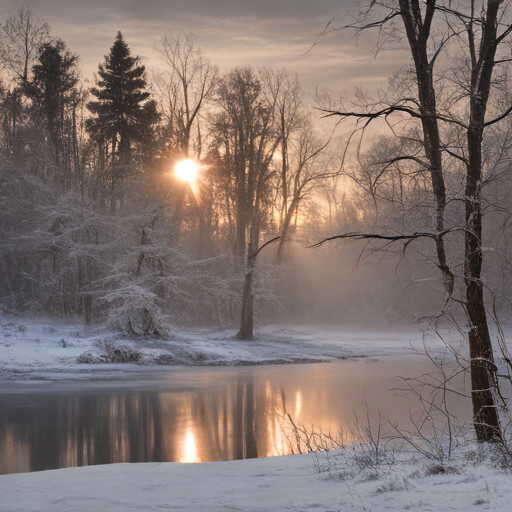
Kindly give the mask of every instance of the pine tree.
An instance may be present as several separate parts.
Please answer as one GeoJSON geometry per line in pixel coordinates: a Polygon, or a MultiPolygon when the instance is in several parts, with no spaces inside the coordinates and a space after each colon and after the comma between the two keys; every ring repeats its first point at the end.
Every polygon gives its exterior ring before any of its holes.
{"type": "Polygon", "coordinates": [[[133,142],[143,142],[148,129],[158,120],[158,116],[150,101],[146,101],[150,95],[146,90],[145,67],[139,64],[139,57],[133,57],[129,47],[124,40],[122,35],[119,31],[109,54],[105,58],[105,63],[99,65],[97,87],[91,89],[91,93],[98,99],[88,103],[87,107],[96,116],[87,123],[88,131],[98,144],[99,154],[99,171],[107,177],[110,190],[110,210],[115,213],[118,196],[118,187],[133,166],[132,152],[133,142]],[[148,112],[153,113],[148,117],[148,112]]]}
{"type": "Polygon", "coordinates": [[[35,113],[43,122],[46,128],[55,165],[61,177],[62,184],[66,187],[70,186],[73,161],[73,131],[72,114],[79,97],[76,87],[78,80],[76,65],[78,57],[68,51],[63,41],[58,40],[54,42],[43,44],[39,51],[38,63],[33,66],[33,78],[27,85],[28,96],[34,99],[35,113]]]}

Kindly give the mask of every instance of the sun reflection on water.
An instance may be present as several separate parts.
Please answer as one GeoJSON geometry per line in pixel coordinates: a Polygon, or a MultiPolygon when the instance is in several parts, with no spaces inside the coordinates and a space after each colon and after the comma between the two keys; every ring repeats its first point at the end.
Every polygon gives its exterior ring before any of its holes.
{"type": "MultiPolygon", "coordinates": [[[[31,397],[27,406],[21,407],[17,395],[0,393],[0,474],[119,462],[175,462],[191,463],[288,454],[307,451],[318,442],[321,446],[339,443],[349,446],[357,442],[359,433],[354,422],[378,429],[380,408],[390,418],[403,421],[402,400],[389,392],[388,380],[396,373],[396,361],[376,365],[365,362],[342,363],[335,365],[311,365],[248,369],[208,370],[180,374],[179,386],[164,388],[160,391],[134,389],[129,392],[107,391],[65,395],[55,394],[37,394],[37,402],[31,397]],[[366,392],[369,399],[369,407],[365,406],[366,392]]],[[[456,405],[460,417],[471,418],[471,410],[466,401],[456,405]]],[[[407,370],[414,375],[425,371],[425,366],[418,363],[407,370]]],[[[402,428],[410,428],[406,418],[402,428]]]]}
{"type": "Polygon", "coordinates": [[[198,458],[195,437],[191,430],[189,428],[185,435],[183,446],[183,456],[180,461],[184,463],[193,463],[200,462],[200,459],[198,458]]]}
{"type": "Polygon", "coordinates": [[[300,391],[297,391],[296,394],[295,414],[296,419],[298,419],[301,413],[302,409],[302,395],[300,391]]]}

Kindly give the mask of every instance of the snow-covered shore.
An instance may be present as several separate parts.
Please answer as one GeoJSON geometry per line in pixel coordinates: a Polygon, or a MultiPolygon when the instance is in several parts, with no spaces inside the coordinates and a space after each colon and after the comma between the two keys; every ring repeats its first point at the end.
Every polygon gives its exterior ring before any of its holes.
{"type": "MultiPolygon", "coordinates": [[[[140,370],[141,366],[174,365],[212,366],[316,362],[365,357],[396,356],[411,352],[413,346],[421,351],[425,336],[432,350],[443,350],[443,343],[433,334],[425,333],[420,326],[412,326],[406,329],[389,331],[361,330],[347,328],[318,326],[267,326],[257,329],[256,338],[251,342],[237,340],[235,329],[175,329],[167,339],[152,339],[123,337],[120,333],[99,326],[85,327],[77,323],[66,323],[53,320],[34,320],[4,316],[0,320],[0,379],[74,379],[85,378],[92,375],[101,376],[140,370]],[[130,364],[112,364],[116,359],[116,354],[129,360],[130,356],[137,360],[130,364]]],[[[447,330],[444,334],[450,343],[460,344],[459,332],[447,330]]]]}
{"type": "Polygon", "coordinates": [[[289,511],[298,512],[314,510],[319,512],[350,511],[374,512],[408,510],[416,512],[484,510],[498,512],[510,510],[512,490],[510,473],[498,468],[490,455],[480,462],[478,451],[466,449],[451,461],[439,464],[409,453],[395,454],[390,462],[374,467],[364,468],[355,463],[355,454],[330,454],[330,459],[312,454],[199,464],[159,463],[109,465],[0,476],[0,511],[5,512],[71,512],[100,511],[111,512],[177,510],[190,512],[259,511],[289,511]]]}

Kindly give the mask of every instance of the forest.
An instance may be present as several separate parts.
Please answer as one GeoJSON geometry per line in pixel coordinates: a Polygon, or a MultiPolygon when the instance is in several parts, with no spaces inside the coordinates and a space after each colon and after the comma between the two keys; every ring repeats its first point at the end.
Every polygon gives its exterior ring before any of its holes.
{"type": "MultiPolygon", "coordinates": [[[[253,294],[257,319],[305,318],[309,321],[400,323],[443,310],[443,276],[453,290],[461,284],[456,275],[464,263],[459,241],[464,216],[462,203],[465,155],[460,152],[462,129],[452,118],[465,115],[467,95],[463,94],[467,62],[451,70],[450,49],[437,60],[443,126],[438,129],[437,161],[444,160],[444,181],[433,193],[431,175],[422,158],[418,116],[408,120],[405,100],[417,84],[410,68],[400,69],[374,97],[360,88],[346,109],[365,114],[358,121],[381,123],[378,129],[347,122],[336,129],[327,117],[338,111],[339,93],[319,89],[314,97],[302,88],[298,74],[282,69],[239,67],[223,73],[209,60],[197,37],[189,32],[163,36],[155,43],[161,56],[161,67],[148,71],[119,31],[98,68],[92,88],[80,73],[80,59],[51,31],[49,23],[24,7],[0,24],[1,198],[0,301],[5,311],[84,317],[86,323],[103,322],[142,335],[164,333],[166,323],[227,326],[243,321],[242,337],[252,337],[253,294]],[[307,251],[299,250],[340,233],[377,233],[394,237],[433,230],[446,231],[441,244],[428,236],[402,240],[408,244],[373,245],[369,263],[380,262],[380,267],[366,267],[367,279],[353,271],[361,264],[362,243],[307,251]],[[176,165],[185,160],[196,162],[197,174],[190,182],[177,176],[176,165]],[[274,243],[257,255],[260,246],[273,239],[274,243]]],[[[484,140],[484,247],[488,247],[484,264],[488,302],[507,314],[510,295],[509,158],[510,129],[506,117],[491,125],[484,140]]],[[[506,63],[493,82],[490,108],[500,112],[507,99],[506,63]]]]}
{"type": "MultiPolygon", "coordinates": [[[[86,323],[101,322],[141,335],[163,334],[166,323],[227,326],[239,322],[244,295],[245,337],[252,337],[252,298],[255,294],[257,318],[266,319],[278,308],[282,316],[316,318],[298,285],[293,289],[300,267],[290,271],[295,247],[305,247],[334,232],[358,230],[373,223],[378,205],[396,204],[396,194],[422,194],[421,176],[406,185],[400,177],[382,185],[379,198],[367,188],[366,164],[352,162],[351,172],[343,172],[342,137],[333,134],[333,125],[322,125],[296,74],[282,69],[239,67],[223,73],[210,61],[193,33],[165,34],[158,43],[162,67],[149,71],[119,31],[98,70],[92,88],[86,85],[79,69],[80,59],[51,31],[48,23],[23,7],[0,26],[0,58],[2,66],[2,85],[0,89],[2,195],[0,296],[4,311],[64,316],[82,315],[86,323]],[[187,159],[195,163],[198,173],[190,182],[176,175],[176,166],[187,159]],[[275,241],[256,258],[255,253],[269,240],[275,241]]],[[[349,277],[358,255],[354,250],[341,282],[353,296],[348,300],[333,294],[322,307],[331,321],[365,320],[358,311],[370,311],[386,292],[367,286],[359,293],[349,277]]],[[[387,307],[380,312],[394,321],[414,318],[409,311],[393,314],[387,307]]],[[[405,309],[399,286],[395,286],[400,308],[405,309]]],[[[320,295],[312,286],[305,293],[320,295]]],[[[337,275],[335,260],[328,263],[337,275]]]]}
{"type": "Polygon", "coordinates": [[[119,30],[89,88],[81,75],[78,56],[50,30],[50,24],[24,7],[0,24],[1,99],[1,197],[0,298],[4,312],[83,317],[85,324],[104,323],[134,336],[166,336],[172,325],[239,326],[237,337],[245,341],[254,338],[254,321],[374,322],[378,325],[419,321],[450,322],[468,336],[475,419],[494,426],[476,435],[492,439],[498,424],[491,387],[496,374],[489,324],[498,329],[497,342],[506,350],[499,323],[510,319],[510,199],[510,61],[506,44],[512,28],[501,19],[500,2],[490,2],[483,16],[469,9],[402,3],[374,2],[345,28],[361,33],[378,27],[375,43],[379,49],[406,41],[413,61],[388,79],[388,85],[372,93],[358,88],[353,96],[318,88],[313,98],[301,85],[298,75],[285,69],[237,67],[221,73],[192,33],[165,34],[156,44],[162,60],[159,69],[148,70],[119,30]],[[352,278],[351,273],[368,263],[378,264],[378,275],[352,278]],[[331,289],[322,290],[321,280],[330,281],[331,289]],[[395,19],[399,16],[404,27],[398,31],[395,19]]]}

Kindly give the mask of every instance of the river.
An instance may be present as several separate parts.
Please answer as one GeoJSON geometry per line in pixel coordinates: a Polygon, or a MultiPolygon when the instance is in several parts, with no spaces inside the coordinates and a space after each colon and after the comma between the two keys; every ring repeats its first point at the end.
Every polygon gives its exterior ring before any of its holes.
{"type": "MultiPolygon", "coordinates": [[[[0,474],[35,471],[89,465],[128,462],[202,462],[283,455],[308,450],[301,430],[328,433],[346,443],[358,442],[355,417],[361,426],[372,425],[375,433],[381,415],[382,430],[390,430],[390,422],[402,429],[412,429],[411,414],[420,414],[423,409],[416,394],[396,391],[410,383],[397,377],[415,377],[433,371],[430,363],[417,356],[405,356],[400,358],[362,359],[331,363],[240,367],[184,367],[144,368],[124,378],[71,381],[7,381],[0,384],[0,474]]],[[[470,417],[468,400],[452,397],[449,409],[459,417],[470,417]]],[[[463,387],[463,377],[458,377],[456,385],[463,387]]]]}

